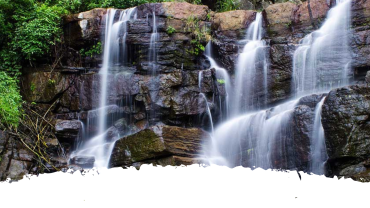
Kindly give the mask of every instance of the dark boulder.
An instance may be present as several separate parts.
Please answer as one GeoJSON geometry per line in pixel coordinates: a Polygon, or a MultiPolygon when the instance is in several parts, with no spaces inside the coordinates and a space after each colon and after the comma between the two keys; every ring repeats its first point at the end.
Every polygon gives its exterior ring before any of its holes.
{"type": "Polygon", "coordinates": [[[325,131],[326,143],[329,158],[328,161],[329,174],[332,175],[342,175],[340,174],[349,171],[342,171],[350,166],[356,165],[370,158],[370,105],[370,99],[368,95],[370,94],[370,88],[363,85],[355,85],[336,89],[331,91],[328,95],[323,106],[322,117],[323,126],[325,131]]]}
{"type": "Polygon", "coordinates": [[[64,142],[68,143],[73,144],[78,137],[80,129],[81,129],[81,121],[75,120],[57,120],[55,127],[55,129],[56,135],[60,142],[64,142]]]}
{"type": "Polygon", "coordinates": [[[76,165],[82,168],[84,168],[88,169],[93,167],[95,162],[95,159],[92,155],[91,157],[85,156],[77,156],[75,157],[74,157],[70,159],[70,163],[73,165],[76,165]]]}
{"type": "Polygon", "coordinates": [[[116,142],[110,160],[110,166],[113,167],[128,165],[137,162],[158,158],[167,157],[173,155],[184,157],[195,158],[202,154],[202,141],[205,140],[210,139],[209,134],[200,129],[192,128],[187,129],[178,127],[161,125],[157,125],[121,139],[116,142]]]}

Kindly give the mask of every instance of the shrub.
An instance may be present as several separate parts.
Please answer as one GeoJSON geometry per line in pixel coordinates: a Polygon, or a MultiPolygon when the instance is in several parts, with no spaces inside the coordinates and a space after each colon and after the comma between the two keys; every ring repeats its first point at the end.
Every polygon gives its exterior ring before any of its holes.
{"type": "Polygon", "coordinates": [[[18,126],[19,119],[20,115],[20,111],[22,102],[22,99],[19,93],[18,85],[15,78],[8,76],[6,72],[0,71],[0,114],[1,124],[6,127],[11,129],[18,126]]]}
{"type": "Polygon", "coordinates": [[[176,29],[171,26],[168,26],[166,30],[168,35],[170,35],[176,32],[176,29]]]}

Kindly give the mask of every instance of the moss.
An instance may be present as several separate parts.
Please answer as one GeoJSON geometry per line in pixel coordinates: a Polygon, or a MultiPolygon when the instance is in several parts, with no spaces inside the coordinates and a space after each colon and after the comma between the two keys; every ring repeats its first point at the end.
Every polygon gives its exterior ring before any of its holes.
{"type": "Polygon", "coordinates": [[[152,130],[148,129],[146,129],[136,134],[132,135],[120,140],[117,143],[117,147],[118,145],[119,149],[124,150],[130,152],[130,158],[126,158],[132,162],[136,162],[141,161],[159,156],[164,154],[165,148],[165,147],[159,136],[155,134],[152,130]]]}

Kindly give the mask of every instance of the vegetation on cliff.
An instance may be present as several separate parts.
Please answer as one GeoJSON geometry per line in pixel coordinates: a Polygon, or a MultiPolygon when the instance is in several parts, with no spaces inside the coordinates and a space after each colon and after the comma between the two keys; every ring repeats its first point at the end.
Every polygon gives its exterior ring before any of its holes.
{"type": "MultiPolygon", "coordinates": [[[[45,0],[0,0],[0,72],[1,100],[1,123],[6,126],[16,126],[18,122],[20,108],[22,100],[19,91],[17,81],[22,67],[35,67],[38,63],[49,64],[52,70],[57,65],[60,58],[59,50],[58,46],[63,42],[62,20],[62,16],[73,13],[76,13],[100,7],[106,8],[110,7],[121,8],[127,8],[146,3],[165,2],[170,2],[176,0],[128,0],[124,1],[120,0],[45,0]]],[[[201,0],[188,0],[186,1],[195,4],[200,4],[201,0]]]]}

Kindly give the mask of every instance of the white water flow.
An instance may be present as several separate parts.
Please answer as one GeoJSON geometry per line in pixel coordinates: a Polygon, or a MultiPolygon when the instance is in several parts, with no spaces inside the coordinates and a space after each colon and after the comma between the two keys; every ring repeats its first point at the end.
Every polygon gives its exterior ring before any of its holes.
{"type": "MultiPolygon", "coordinates": [[[[127,22],[136,17],[136,8],[131,8],[126,10],[120,11],[118,18],[116,18],[118,9],[108,9],[105,19],[105,31],[104,44],[103,65],[99,73],[99,81],[101,89],[100,94],[100,103],[99,108],[88,112],[88,127],[91,128],[92,122],[90,122],[90,115],[95,114],[94,118],[98,117],[97,134],[91,138],[87,138],[85,142],[74,152],[69,156],[72,158],[76,156],[83,157],[94,157],[95,159],[94,167],[100,168],[103,167],[108,167],[110,155],[114,145],[114,141],[108,139],[107,134],[108,128],[107,123],[108,119],[108,115],[112,113],[108,110],[112,109],[112,105],[107,106],[107,102],[109,97],[108,87],[109,89],[108,77],[112,69],[114,72],[114,66],[120,65],[121,55],[126,56],[126,44],[125,44],[127,32],[127,22]],[[120,54],[121,48],[121,40],[123,47],[123,54],[120,54]]],[[[118,139],[120,135],[117,135],[112,138],[118,139]]]]}
{"type": "Polygon", "coordinates": [[[321,116],[322,106],[324,102],[326,97],[323,97],[321,101],[316,105],[315,112],[314,122],[312,135],[311,138],[311,156],[310,171],[316,174],[324,174],[324,164],[328,158],[326,150],[325,139],[324,131],[321,120],[321,116]]]}
{"type": "MultiPolygon", "coordinates": [[[[333,88],[343,86],[350,83],[351,73],[351,58],[350,49],[348,43],[350,31],[350,14],[351,0],[336,0],[336,6],[329,11],[326,19],[321,28],[307,35],[301,40],[300,45],[294,53],[293,62],[293,86],[297,95],[302,95],[319,92],[328,91],[333,88]]],[[[324,164],[327,159],[324,131],[321,120],[321,111],[325,96],[317,105],[315,109],[315,115],[310,147],[311,152],[310,157],[310,171],[316,174],[324,174],[324,164]]]]}
{"type": "Polygon", "coordinates": [[[294,53],[293,62],[293,86],[298,96],[301,95],[322,91],[326,91],[336,87],[342,86],[349,83],[350,75],[350,67],[351,55],[348,43],[350,30],[350,12],[351,0],[336,0],[337,5],[329,11],[326,19],[321,28],[307,35],[300,41],[300,45],[294,53]]]}
{"type": "Polygon", "coordinates": [[[246,39],[242,42],[246,42],[244,47],[242,53],[239,54],[236,68],[235,87],[235,92],[233,100],[232,112],[231,113],[233,117],[237,116],[248,111],[261,107],[265,107],[264,105],[266,101],[265,100],[262,104],[259,100],[255,100],[260,90],[257,86],[263,81],[262,93],[267,93],[267,63],[265,54],[265,50],[266,45],[264,40],[262,40],[262,14],[257,12],[255,21],[251,23],[247,30],[246,39]]]}
{"type": "MultiPolygon", "coordinates": [[[[160,37],[159,32],[158,34],[157,28],[158,24],[156,15],[154,10],[152,14],[152,32],[150,40],[149,51],[148,57],[150,72],[152,77],[153,77],[151,85],[154,89],[156,83],[154,78],[157,74],[158,67],[157,66],[157,52],[158,48],[157,43],[159,41],[160,37]]],[[[151,105],[151,109],[147,117],[149,122],[151,122],[151,120],[155,120],[157,116],[154,108],[154,104],[152,101],[151,105]]],[[[149,20],[148,17],[147,15],[147,19],[149,20]]]]}
{"type": "Polygon", "coordinates": [[[222,80],[224,82],[226,94],[226,117],[228,117],[230,109],[229,109],[232,92],[232,89],[230,77],[226,69],[223,68],[218,65],[212,56],[212,46],[211,41],[206,45],[205,55],[210,62],[210,66],[211,70],[213,67],[216,71],[216,75],[218,80],[222,80]]]}
{"type": "Polygon", "coordinates": [[[211,131],[213,135],[214,133],[214,128],[212,116],[208,102],[206,96],[205,97],[204,93],[200,93],[200,95],[204,100],[206,106],[207,114],[208,115],[211,128],[211,131]]]}
{"type": "MultiPolygon", "coordinates": [[[[294,110],[302,95],[329,90],[334,87],[349,83],[350,63],[350,51],[348,45],[348,39],[350,16],[349,9],[351,0],[338,0],[336,6],[330,10],[326,20],[320,29],[306,36],[301,42],[294,55],[293,88],[297,91],[295,100],[286,102],[271,109],[248,113],[251,106],[257,109],[259,104],[253,101],[256,73],[263,73],[264,93],[267,89],[267,69],[264,57],[258,53],[259,49],[265,47],[261,34],[261,15],[257,15],[255,20],[250,26],[247,33],[249,37],[243,51],[239,56],[236,72],[235,96],[232,100],[232,119],[219,126],[215,131],[214,135],[205,149],[206,158],[211,163],[233,167],[240,165],[250,167],[295,169],[295,163],[293,123],[294,110]],[[259,67],[259,62],[263,62],[265,67],[259,67]],[[242,112],[247,114],[239,116],[242,112]]],[[[324,100],[323,98],[315,108],[314,128],[311,137],[311,160],[310,168],[312,172],[319,174],[324,172],[323,165],[327,157],[326,153],[324,131],[321,121],[321,111],[324,100]]]]}
{"type": "Polygon", "coordinates": [[[254,166],[263,168],[280,167],[287,167],[292,159],[286,153],[286,143],[292,133],[288,121],[290,120],[294,106],[298,103],[299,99],[297,99],[278,106],[272,109],[260,111],[254,113],[250,113],[230,120],[223,124],[215,130],[209,149],[206,149],[206,153],[210,163],[214,164],[225,165],[231,167],[239,166],[240,165],[252,167],[254,166]],[[284,164],[275,164],[275,160],[282,157],[286,158],[284,164]]]}
{"type": "Polygon", "coordinates": [[[159,40],[159,34],[157,30],[157,25],[158,25],[156,16],[154,11],[153,10],[152,19],[153,19],[152,26],[152,32],[150,40],[149,53],[149,63],[152,71],[152,75],[155,76],[157,72],[157,43],[159,40]]]}

